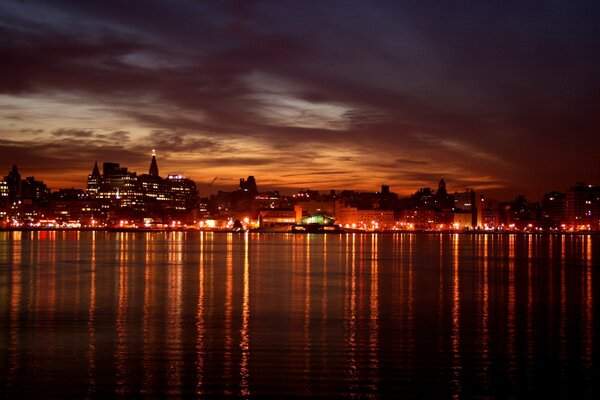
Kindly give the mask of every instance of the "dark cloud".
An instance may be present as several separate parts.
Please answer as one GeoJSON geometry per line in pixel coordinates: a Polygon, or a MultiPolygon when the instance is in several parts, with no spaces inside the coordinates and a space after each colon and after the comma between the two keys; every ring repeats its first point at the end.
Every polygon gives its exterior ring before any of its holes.
{"type": "Polygon", "coordinates": [[[51,133],[53,136],[62,137],[87,138],[91,138],[94,134],[94,131],[90,130],[65,129],[64,128],[62,129],[56,130],[51,133]]]}

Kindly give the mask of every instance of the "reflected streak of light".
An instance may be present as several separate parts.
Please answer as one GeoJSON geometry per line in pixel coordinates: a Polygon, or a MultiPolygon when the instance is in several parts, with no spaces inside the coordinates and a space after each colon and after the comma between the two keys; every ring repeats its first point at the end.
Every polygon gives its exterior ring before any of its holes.
{"type": "Polygon", "coordinates": [[[452,351],[452,370],[453,398],[460,398],[462,390],[461,377],[461,370],[462,370],[460,349],[461,345],[460,330],[460,290],[459,267],[459,235],[457,234],[452,235],[453,243],[452,249],[453,253],[453,286],[452,291],[453,295],[452,308],[452,329],[451,333],[452,351]]]}
{"type": "Polygon", "coordinates": [[[311,240],[313,239],[313,235],[307,235],[307,238],[305,246],[305,285],[304,292],[305,296],[304,299],[304,320],[303,325],[304,339],[303,337],[304,347],[303,351],[304,357],[304,376],[306,380],[305,387],[305,391],[306,395],[310,395],[311,346],[310,327],[311,305],[311,240]]]}
{"type": "Polygon", "coordinates": [[[250,313],[250,297],[249,274],[249,235],[246,231],[244,238],[244,259],[243,282],[242,311],[242,321],[240,346],[241,350],[240,371],[240,395],[247,398],[250,394],[249,383],[249,367],[250,345],[249,329],[250,313]]]}
{"type": "MultiPolygon", "coordinates": [[[[414,295],[414,279],[413,274],[415,242],[416,237],[412,232],[408,237],[408,262],[405,276],[403,268],[402,283],[406,279],[407,290],[405,298],[401,302],[406,308],[404,315],[406,327],[406,345],[405,345],[407,354],[406,357],[406,367],[408,371],[414,371],[414,348],[415,344],[414,339],[413,323],[414,295]]],[[[412,374],[409,379],[414,379],[414,374],[412,374]]]]}
{"type": "MultiPolygon", "coordinates": [[[[548,280],[548,288],[547,303],[550,310],[553,307],[554,301],[554,271],[555,267],[554,263],[549,263],[548,280]]],[[[555,243],[553,243],[557,240],[562,240],[560,236],[556,237],[552,235],[550,236],[549,253],[548,260],[554,260],[555,243]]],[[[549,342],[551,339],[551,337],[554,330],[554,317],[553,319],[554,312],[548,312],[548,332],[549,342]]]]}
{"type": "MultiPolygon", "coordinates": [[[[13,256],[11,268],[11,280],[10,289],[11,287],[10,303],[8,343],[8,365],[7,382],[9,386],[12,385],[19,367],[18,352],[19,344],[20,340],[19,335],[19,319],[22,281],[21,280],[21,246],[13,248],[13,256]]],[[[13,232],[13,234],[17,234],[20,240],[21,232],[13,232]]]]}
{"type": "Polygon", "coordinates": [[[182,395],[181,389],[182,387],[181,379],[181,375],[183,367],[183,357],[182,338],[183,334],[182,325],[182,274],[183,232],[174,232],[170,239],[170,246],[169,253],[171,260],[169,267],[168,282],[168,314],[167,337],[167,359],[168,363],[167,372],[167,395],[171,396],[182,395]]]}
{"type": "MultiPolygon", "coordinates": [[[[443,235],[439,235],[439,280],[438,287],[439,285],[438,294],[438,326],[439,332],[442,332],[444,328],[444,312],[445,308],[444,293],[444,267],[443,258],[444,252],[443,235]]],[[[438,351],[442,351],[444,346],[443,341],[444,339],[444,335],[438,335],[438,351]]]]}
{"type": "Polygon", "coordinates": [[[90,292],[88,318],[88,329],[89,341],[87,354],[88,362],[88,394],[92,395],[95,393],[96,383],[96,340],[95,319],[97,295],[96,292],[96,231],[91,231],[92,238],[91,261],[90,292]]]}
{"type": "Polygon", "coordinates": [[[489,331],[489,260],[488,235],[484,235],[483,240],[483,271],[482,294],[481,323],[481,334],[482,338],[481,340],[482,350],[481,348],[483,385],[485,391],[489,390],[489,368],[490,364],[489,355],[489,342],[490,338],[489,331]]]}
{"type": "MultiPolygon", "coordinates": [[[[507,322],[507,348],[508,366],[507,370],[509,382],[514,385],[516,378],[516,366],[517,358],[515,346],[516,333],[515,318],[516,299],[515,288],[515,234],[510,234],[509,239],[509,252],[508,275],[507,322]]],[[[531,237],[526,237],[526,240],[531,240],[531,237]]]]}
{"type": "Polygon", "coordinates": [[[565,369],[567,358],[567,307],[566,284],[566,242],[567,237],[563,237],[561,249],[561,260],[560,283],[560,306],[559,329],[559,357],[562,366],[560,371],[561,373],[561,379],[563,382],[566,378],[566,367],[565,369]]]}
{"type": "Polygon", "coordinates": [[[594,335],[593,318],[593,300],[592,269],[593,265],[592,256],[592,237],[588,234],[585,238],[586,246],[586,256],[587,264],[583,272],[582,271],[583,288],[582,292],[584,296],[582,300],[583,311],[582,309],[583,346],[582,363],[585,368],[592,368],[593,352],[593,339],[594,335]]]}
{"type": "MultiPolygon", "coordinates": [[[[534,310],[533,295],[533,270],[532,272],[533,264],[533,241],[530,239],[528,250],[527,280],[527,319],[526,324],[527,346],[527,367],[528,379],[530,382],[533,378],[534,359],[533,336],[533,314],[534,310]]],[[[540,245],[538,241],[538,246],[540,245]]]]}
{"type": "Polygon", "coordinates": [[[205,232],[200,232],[200,244],[198,280],[198,293],[196,323],[197,332],[196,353],[197,358],[196,363],[197,372],[196,376],[197,380],[196,387],[196,395],[203,395],[204,371],[205,367],[204,362],[204,329],[205,331],[204,312],[205,286],[204,273],[205,268],[204,251],[205,232]]]}
{"type": "Polygon", "coordinates": [[[351,393],[355,392],[358,379],[357,373],[356,344],[356,336],[357,332],[356,319],[356,247],[356,235],[354,232],[351,236],[350,265],[350,280],[349,297],[346,303],[349,309],[348,318],[347,316],[348,325],[347,348],[349,353],[348,366],[348,378],[350,386],[348,391],[351,393]]]}
{"type": "Polygon", "coordinates": [[[232,347],[233,343],[232,332],[233,293],[233,233],[227,233],[227,249],[226,264],[225,293],[224,327],[225,334],[224,343],[224,352],[223,356],[224,364],[224,379],[226,383],[226,388],[224,394],[231,397],[233,393],[231,390],[232,366],[232,347]]]}
{"type": "Polygon", "coordinates": [[[154,250],[153,242],[154,238],[151,233],[146,233],[145,238],[145,258],[144,281],[144,292],[143,315],[142,327],[143,337],[143,342],[142,361],[143,371],[142,394],[151,394],[153,389],[154,379],[152,368],[152,361],[153,337],[154,330],[151,325],[151,318],[150,314],[152,309],[152,300],[154,293],[151,286],[152,282],[150,266],[152,261],[151,255],[154,250]]]}
{"type": "Polygon", "coordinates": [[[371,389],[372,393],[376,395],[378,387],[379,365],[378,351],[379,353],[379,339],[378,335],[379,327],[379,290],[378,281],[379,277],[378,264],[378,234],[373,234],[372,238],[371,255],[372,260],[371,265],[370,311],[369,336],[369,365],[371,389]]]}
{"type": "Polygon", "coordinates": [[[323,287],[321,311],[322,315],[321,328],[322,326],[321,335],[321,342],[322,346],[321,351],[323,364],[323,370],[327,370],[328,351],[326,337],[327,315],[328,290],[327,269],[327,235],[323,235],[323,287]]]}
{"type": "Polygon", "coordinates": [[[127,249],[125,243],[127,239],[124,233],[120,233],[119,264],[118,302],[116,326],[117,340],[115,359],[116,365],[116,372],[117,376],[115,381],[117,394],[124,395],[127,391],[127,373],[126,369],[127,355],[127,313],[128,303],[127,299],[128,291],[126,255],[127,249]]]}

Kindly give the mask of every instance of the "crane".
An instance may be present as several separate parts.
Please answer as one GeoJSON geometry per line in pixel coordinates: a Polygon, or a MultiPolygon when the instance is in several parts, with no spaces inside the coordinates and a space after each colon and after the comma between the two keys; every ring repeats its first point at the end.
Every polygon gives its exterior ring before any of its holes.
{"type": "Polygon", "coordinates": [[[199,193],[200,197],[202,197],[207,190],[211,187],[218,178],[219,177],[214,177],[212,181],[203,188],[202,189],[199,193]]]}

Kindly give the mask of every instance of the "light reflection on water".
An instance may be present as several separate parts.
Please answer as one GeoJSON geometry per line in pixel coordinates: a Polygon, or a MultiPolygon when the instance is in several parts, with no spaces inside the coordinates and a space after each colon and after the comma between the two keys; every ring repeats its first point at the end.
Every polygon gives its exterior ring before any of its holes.
{"type": "Polygon", "coordinates": [[[410,396],[468,398],[473,397],[596,396],[598,322],[594,320],[594,303],[598,297],[593,277],[598,261],[600,236],[552,236],[429,234],[359,235],[268,235],[197,233],[0,232],[0,391],[8,396],[71,397],[114,395],[237,397],[285,396],[364,397],[410,396]]]}

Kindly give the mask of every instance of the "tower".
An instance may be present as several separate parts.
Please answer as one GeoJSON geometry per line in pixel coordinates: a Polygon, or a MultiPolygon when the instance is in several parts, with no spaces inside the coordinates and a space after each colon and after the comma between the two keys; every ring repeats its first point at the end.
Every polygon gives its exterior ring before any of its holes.
{"type": "Polygon", "coordinates": [[[446,184],[443,178],[442,176],[438,184],[438,190],[437,194],[440,196],[445,196],[447,195],[446,184]]]}
{"type": "Polygon", "coordinates": [[[87,193],[90,195],[95,195],[98,193],[101,183],[102,179],[98,166],[97,161],[96,161],[91,174],[89,176],[88,174],[87,187],[87,193]]]}
{"type": "Polygon", "coordinates": [[[5,180],[8,186],[8,197],[10,202],[13,203],[21,199],[21,176],[16,165],[13,165],[12,169],[9,173],[5,178],[5,180]]]}
{"type": "Polygon", "coordinates": [[[99,177],[100,175],[99,169],[97,163],[97,161],[95,161],[95,163],[91,176],[95,177],[99,177]]]}
{"type": "Polygon", "coordinates": [[[152,159],[151,164],[149,170],[149,175],[158,177],[159,175],[159,170],[157,164],[156,157],[156,153],[154,149],[152,151],[152,159]]]}

